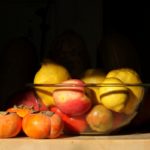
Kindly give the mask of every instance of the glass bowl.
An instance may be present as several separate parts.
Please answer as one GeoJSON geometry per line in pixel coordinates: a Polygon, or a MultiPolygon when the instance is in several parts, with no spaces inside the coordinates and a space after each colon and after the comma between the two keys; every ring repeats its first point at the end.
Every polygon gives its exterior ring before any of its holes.
{"type": "Polygon", "coordinates": [[[143,111],[147,111],[150,95],[150,84],[142,84],[144,83],[136,84],[119,84],[115,83],[101,84],[71,84],[64,84],[35,84],[31,86],[34,88],[39,100],[43,101],[43,103],[49,107],[49,110],[54,112],[60,115],[64,122],[64,128],[63,133],[69,135],[100,135],[106,135],[111,134],[119,130],[128,125],[134,121],[136,117],[140,115],[141,112],[144,117],[143,111]]]}

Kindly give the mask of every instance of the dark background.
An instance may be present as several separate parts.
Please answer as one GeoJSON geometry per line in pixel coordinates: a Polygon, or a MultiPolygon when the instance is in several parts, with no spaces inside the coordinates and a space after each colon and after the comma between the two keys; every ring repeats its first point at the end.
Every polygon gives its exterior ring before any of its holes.
{"type": "MultiPolygon", "coordinates": [[[[134,66],[140,74],[143,82],[150,82],[149,63],[149,6],[143,1],[138,2],[126,0],[119,1],[119,0],[114,1],[108,0],[95,0],[91,1],[83,0],[17,0],[1,0],[0,5],[0,16],[1,20],[0,27],[0,52],[1,60],[3,60],[1,70],[4,74],[0,82],[7,87],[8,81],[14,80],[14,83],[19,82],[19,79],[23,78],[23,71],[20,71],[20,78],[15,76],[12,71],[5,75],[5,68],[9,68],[12,59],[17,60],[13,68],[17,68],[21,63],[18,62],[20,56],[13,52],[14,48],[4,55],[3,56],[4,47],[6,47],[8,41],[17,37],[27,37],[34,46],[38,57],[39,66],[43,58],[50,50],[50,45],[54,39],[64,31],[68,29],[72,29],[83,37],[87,46],[87,50],[90,55],[91,67],[101,67],[107,70],[123,65],[124,66],[134,66]],[[117,63],[113,60],[114,58],[112,50],[116,48],[116,42],[107,52],[106,48],[109,43],[105,42],[105,37],[113,35],[114,33],[118,33],[122,36],[126,37],[134,47],[134,51],[132,54],[132,47],[131,50],[125,42],[122,42],[117,50],[117,63]],[[99,44],[104,40],[105,47],[99,50],[99,44]],[[5,61],[10,63],[5,66],[5,61]]],[[[28,57],[24,54],[24,60],[22,60],[24,65],[28,62],[28,57]]],[[[21,54],[23,50],[22,48],[18,48],[21,54]]],[[[32,80],[26,80],[23,82],[32,82],[32,80]]],[[[9,90],[4,90],[3,85],[2,88],[5,92],[9,90]]]]}
{"type": "Polygon", "coordinates": [[[45,44],[43,47],[43,51],[48,49],[49,44],[55,37],[66,29],[71,28],[81,34],[86,41],[89,51],[94,53],[92,57],[93,61],[93,65],[95,65],[94,57],[97,46],[101,39],[104,34],[112,31],[116,31],[121,33],[129,38],[135,45],[137,49],[144,49],[144,42],[146,42],[145,36],[147,32],[144,33],[144,28],[148,31],[148,26],[149,8],[144,1],[136,2],[127,0],[123,1],[115,0],[117,1],[105,0],[95,0],[91,2],[87,2],[86,0],[78,1],[80,0],[63,0],[65,1],[57,0],[49,0],[51,1],[43,0],[21,0],[23,1],[15,0],[3,0],[0,5],[1,27],[1,40],[0,44],[2,45],[9,39],[18,36],[27,36],[33,41],[36,46],[38,51],[40,51],[40,46],[42,39],[42,32],[41,27],[42,23],[46,23],[45,29],[47,29],[46,34],[45,44]]]}
{"type": "MultiPolygon", "coordinates": [[[[149,70],[149,61],[148,63],[149,57],[149,23],[148,19],[150,16],[149,10],[150,12],[149,5],[144,1],[140,1],[138,2],[126,0],[121,1],[117,1],[105,0],[107,1],[103,1],[103,33],[104,35],[113,31],[116,31],[122,34],[128,38],[131,42],[135,48],[138,55],[140,61],[141,73],[142,77],[145,82],[149,82],[149,75],[150,77],[149,70]]],[[[136,60],[133,56],[133,62],[130,63],[132,63],[136,60]]],[[[121,49],[120,52],[121,54],[121,49]]],[[[128,50],[127,53],[129,52],[128,50]]]]}
{"type": "Polygon", "coordinates": [[[3,46],[9,39],[20,36],[25,36],[29,38],[33,43],[36,47],[39,58],[40,59],[49,49],[50,44],[53,39],[67,29],[72,29],[79,33],[83,37],[86,42],[91,58],[91,62],[93,67],[95,67],[97,63],[96,57],[98,44],[99,44],[104,35],[109,34],[112,32],[116,32],[120,33],[125,36],[131,41],[140,57],[141,70],[146,82],[149,77],[145,71],[147,72],[147,67],[148,61],[149,55],[147,55],[149,50],[148,41],[149,41],[148,30],[149,6],[143,1],[137,2],[126,0],[121,1],[101,0],[88,1],[84,0],[62,0],[22,0],[23,1],[15,0],[2,0],[0,6],[0,12],[1,22],[0,35],[1,39],[0,44],[0,50],[3,46]],[[147,38],[145,38],[147,34],[147,38]]]}
{"type": "Polygon", "coordinates": [[[103,17],[102,0],[87,1],[85,0],[79,1],[81,0],[21,0],[23,1],[15,0],[2,0],[0,6],[1,27],[0,31],[1,33],[1,39],[0,44],[1,46],[6,43],[7,40],[18,36],[26,36],[33,42],[36,47],[39,57],[48,51],[49,51],[49,47],[51,42],[55,37],[59,35],[64,31],[68,29],[72,29],[78,33],[83,37],[86,42],[89,51],[91,55],[92,65],[95,66],[96,60],[95,61],[96,49],[98,44],[101,38],[102,32],[103,17]]]}

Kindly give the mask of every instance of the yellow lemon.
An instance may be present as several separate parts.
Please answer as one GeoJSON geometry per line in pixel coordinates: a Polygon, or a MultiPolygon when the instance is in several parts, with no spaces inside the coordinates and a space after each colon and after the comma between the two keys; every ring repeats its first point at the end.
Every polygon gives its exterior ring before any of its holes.
{"type": "MultiPolygon", "coordinates": [[[[106,74],[101,70],[97,68],[96,69],[94,68],[89,68],[91,69],[87,69],[84,73],[81,79],[83,81],[88,84],[100,84],[105,78],[106,74]]],[[[95,86],[91,86],[88,88],[92,90],[91,92],[89,89],[89,91],[92,95],[94,103],[98,103],[100,102],[99,97],[99,88],[97,86],[93,87],[95,86]]]]}
{"type": "Polygon", "coordinates": [[[102,82],[102,86],[99,88],[100,100],[103,105],[109,109],[110,109],[116,112],[121,112],[125,106],[125,104],[128,99],[128,89],[124,86],[122,81],[116,78],[104,78],[106,79],[102,82]]]}
{"type": "MultiPolygon", "coordinates": [[[[51,60],[46,60],[45,62],[44,60],[41,66],[35,75],[34,80],[34,84],[57,84],[62,82],[66,80],[71,78],[69,73],[67,69],[63,66],[54,62],[50,61],[51,60]]],[[[39,86],[41,87],[36,87],[36,92],[41,99],[45,105],[50,106],[50,105],[54,105],[54,101],[52,95],[52,93],[54,89],[54,87],[53,87],[39,86]]]]}
{"type": "MultiPolygon", "coordinates": [[[[114,77],[120,79],[123,83],[132,84],[137,84],[142,83],[142,82],[138,73],[134,70],[130,68],[118,68],[120,69],[115,69],[110,71],[106,76],[107,78],[114,77]]],[[[129,99],[127,105],[126,103],[125,113],[129,114],[133,113],[141,101],[143,97],[144,93],[144,88],[140,86],[127,86],[130,90],[129,99]]]]}

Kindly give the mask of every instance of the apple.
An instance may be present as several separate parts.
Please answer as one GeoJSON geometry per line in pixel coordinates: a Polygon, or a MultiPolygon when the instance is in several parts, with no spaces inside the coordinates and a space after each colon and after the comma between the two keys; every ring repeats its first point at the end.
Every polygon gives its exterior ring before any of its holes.
{"type": "Polygon", "coordinates": [[[35,93],[34,89],[27,89],[29,88],[25,89],[16,93],[10,97],[8,103],[7,108],[13,107],[15,105],[19,106],[20,105],[24,105],[29,107],[33,107],[33,109],[39,111],[44,110],[48,110],[48,109],[45,104],[42,103],[44,102],[40,101],[40,100],[36,94],[35,93]]]}
{"type": "Polygon", "coordinates": [[[92,102],[90,98],[85,94],[84,87],[84,82],[78,79],[70,79],[61,83],[65,86],[57,88],[53,93],[53,97],[55,102],[55,105],[64,113],[71,116],[77,116],[85,114],[91,107],[92,106],[92,102]],[[69,86],[68,83],[73,85],[71,85],[69,86]],[[66,87],[65,85],[66,83],[66,87]]]}
{"type": "Polygon", "coordinates": [[[68,90],[72,90],[84,92],[85,90],[84,86],[86,85],[85,82],[79,79],[69,79],[64,81],[60,84],[63,85],[58,89],[63,89],[64,91],[64,89],[68,90]]]}

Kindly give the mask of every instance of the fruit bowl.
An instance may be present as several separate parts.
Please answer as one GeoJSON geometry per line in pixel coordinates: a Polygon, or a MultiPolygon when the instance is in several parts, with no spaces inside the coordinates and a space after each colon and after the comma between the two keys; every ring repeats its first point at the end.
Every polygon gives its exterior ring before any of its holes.
{"type": "MultiPolygon", "coordinates": [[[[132,83],[128,84],[127,83],[117,82],[116,79],[111,80],[112,82],[103,83],[97,84],[89,84],[85,83],[80,80],[76,79],[72,79],[67,81],[60,84],[30,84],[30,86],[34,87],[35,92],[41,92],[44,94],[49,96],[52,101],[51,105],[47,105],[49,110],[60,115],[64,123],[63,133],[67,135],[102,135],[106,134],[107,135],[115,132],[132,123],[139,114],[141,110],[146,110],[143,108],[143,104],[148,101],[150,92],[150,84],[140,83],[135,83],[137,84],[132,83]]],[[[41,97],[37,95],[39,100],[45,102],[41,97]]]]}

